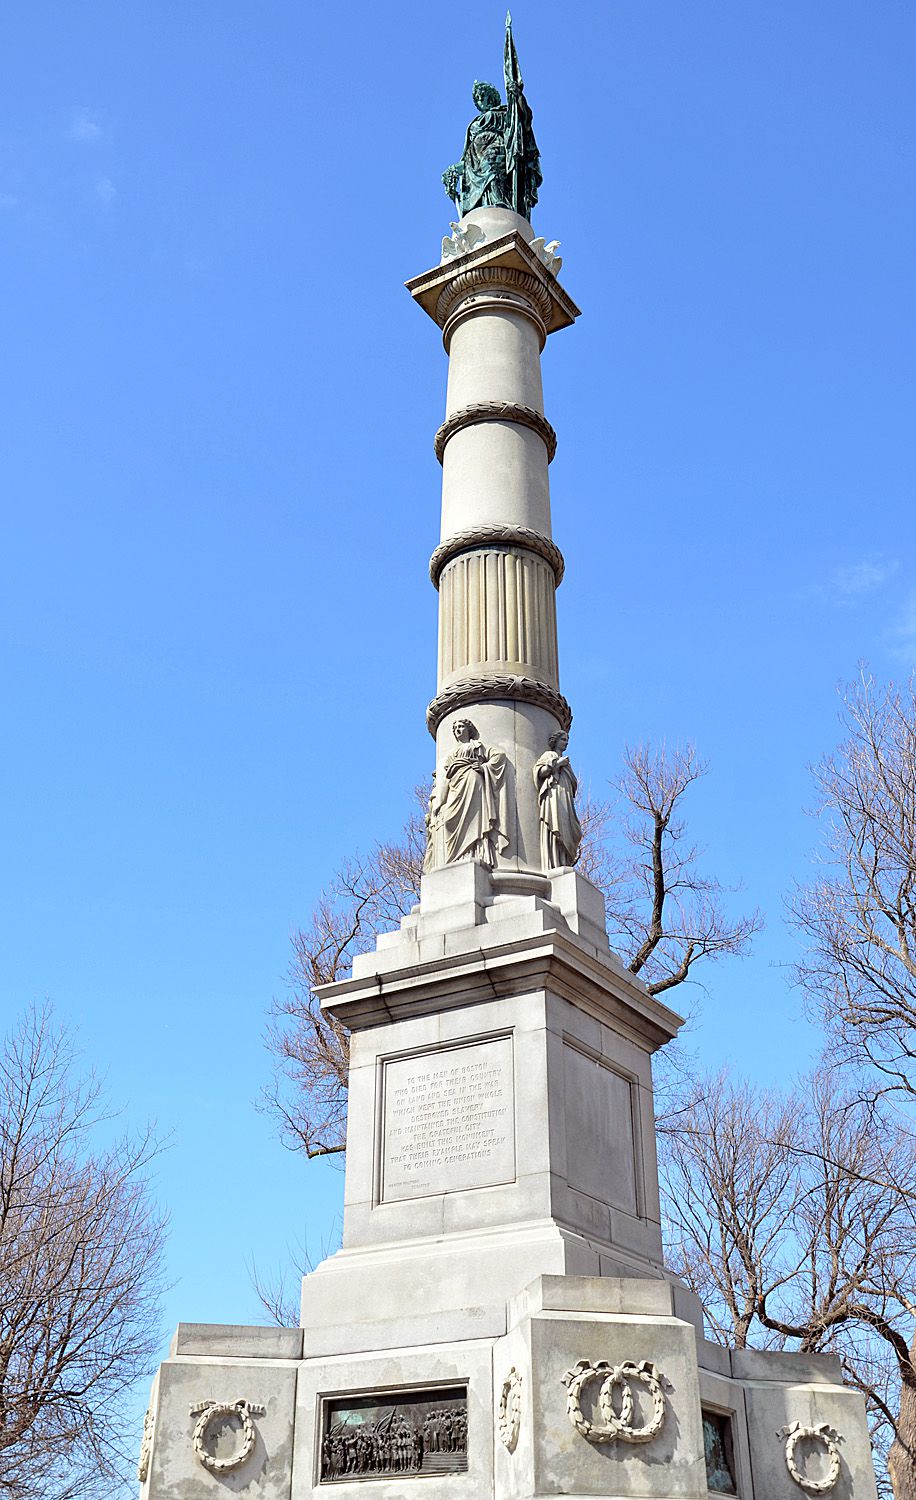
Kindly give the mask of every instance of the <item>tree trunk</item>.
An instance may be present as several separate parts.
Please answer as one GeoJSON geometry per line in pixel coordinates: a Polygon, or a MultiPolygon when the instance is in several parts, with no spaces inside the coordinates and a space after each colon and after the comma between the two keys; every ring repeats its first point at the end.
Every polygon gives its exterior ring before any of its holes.
{"type": "Polygon", "coordinates": [[[896,1425],[896,1435],[888,1456],[888,1469],[895,1500],[916,1500],[916,1376],[902,1382],[899,1413],[896,1425]]]}

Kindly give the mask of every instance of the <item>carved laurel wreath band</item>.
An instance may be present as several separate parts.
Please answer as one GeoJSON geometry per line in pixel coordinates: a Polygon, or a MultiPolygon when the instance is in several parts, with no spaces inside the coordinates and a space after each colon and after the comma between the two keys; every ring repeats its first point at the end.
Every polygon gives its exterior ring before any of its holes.
{"type": "Polygon", "coordinates": [[[488,422],[513,422],[527,427],[536,432],[543,440],[547,449],[548,463],[552,462],[556,452],[557,440],[556,433],[549,421],[537,410],[522,404],[506,401],[481,401],[467,406],[450,414],[436,432],[434,440],[434,449],[439,462],[443,462],[445,448],[450,438],[465,427],[488,422]]]}
{"type": "Polygon", "coordinates": [[[815,1427],[796,1423],[781,1429],[777,1435],[786,1437],[785,1460],[790,1477],[801,1489],[810,1494],[824,1494],[830,1491],[836,1484],[841,1472],[841,1462],[837,1442],[838,1434],[825,1423],[815,1427]],[[824,1445],[829,1462],[828,1471],[823,1479],[817,1480],[809,1477],[800,1470],[795,1459],[796,1446],[800,1440],[816,1441],[824,1445]]]}
{"type": "Polygon", "coordinates": [[[655,1366],[646,1360],[637,1365],[629,1361],[613,1367],[603,1360],[593,1365],[582,1359],[563,1378],[567,1391],[567,1413],[571,1423],[581,1435],[595,1443],[605,1443],[617,1440],[634,1444],[646,1443],[656,1436],[663,1425],[666,1405],[661,1376],[655,1366]],[[645,1384],[652,1403],[652,1411],[648,1421],[642,1427],[633,1427],[634,1401],[631,1386],[633,1382],[645,1384]],[[580,1398],[586,1384],[601,1380],[598,1404],[604,1427],[595,1426],[583,1413],[580,1398]],[[614,1388],[621,1390],[621,1408],[619,1413],[614,1410],[614,1388]]]}
{"type": "Polygon", "coordinates": [[[427,708],[426,720],[429,731],[434,737],[441,722],[450,713],[458,709],[481,703],[502,700],[524,701],[545,709],[555,717],[563,729],[568,731],[572,721],[572,710],[566,699],[556,690],[536,680],[522,676],[505,674],[462,679],[441,691],[427,708]]]}
{"type": "Polygon", "coordinates": [[[191,1407],[190,1415],[199,1417],[192,1436],[193,1450],[199,1462],[212,1473],[223,1474],[241,1467],[250,1457],[256,1444],[256,1432],[251,1416],[264,1414],[265,1407],[252,1405],[243,1399],[232,1403],[203,1402],[191,1407]],[[210,1453],[204,1444],[210,1427],[219,1417],[236,1416],[241,1420],[241,1446],[229,1457],[219,1458],[210,1453]]]}
{"type": "Polygon", "coordinates": [[[476,548],[500,546],[523,548],[545,559],[554,571],[557,587],[562,580],[565,568],[563,556],[553,541],[530,528],[506,525],[482,525],[455,533],[436,548],[430,560],[429,571],[434,586],[438,588],[442,572],[451,559],[461,553],[476,548]]]}
{"type": "Polygon", "coordinates": [[[517,293],[534,304],[546,328],[551,321],[552,303],[550,289],[533,273],[506,266],[482,266],[461,272],[449,280],[439,297],[434,320],[443,328],[458,301],[477,291],[506,289],[517,293]]]}

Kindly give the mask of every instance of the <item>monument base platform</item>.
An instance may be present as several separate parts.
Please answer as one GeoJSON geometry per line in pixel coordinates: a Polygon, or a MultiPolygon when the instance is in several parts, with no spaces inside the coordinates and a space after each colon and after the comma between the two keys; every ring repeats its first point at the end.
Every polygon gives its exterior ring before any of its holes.
{"type": "Polygon", "coordinates": [[[876,1492],[863,1399],[841,1383],[839,1362],[832,1357],[733,1351],[705,1341],[695,1322],[693,1298],[665,1279],[541,1275],[507,1304],[504,1333],[412,1342],[408,1304],[401,1347],[334,1350],[326,1335],[314,1350],[311,1330],[181,1324],[153,1387],[140,1466],[142,1500],[209,1500],[238,1493],[252,1500],[325,1500],[340,1485],[366,1500],[539,1500],[563,1494],[615,1500],[702,1500],[720,1493],[753,1500],[796,1500],[800,1492],[828,1494],[836,1500],[874,1500],[876,1492]]]}

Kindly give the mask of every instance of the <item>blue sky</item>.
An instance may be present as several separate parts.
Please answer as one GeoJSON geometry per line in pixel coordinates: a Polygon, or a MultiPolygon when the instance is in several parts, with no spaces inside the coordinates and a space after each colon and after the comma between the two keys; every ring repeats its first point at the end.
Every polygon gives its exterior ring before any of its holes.
{"type": "MultiPolygon", "coordinates": [[[[491,5],[310,7],[287,0],[144,0],[59,6],[36,0],[7,7],[0,25],[0,239],[3,257],[1,612],[3,682],[0,997],[5,1018],[31,999],[51,996],[134,1123],[153,1117],[172,1140],[158,1184],[173,1217],[166,1321],[258,1321],[247,1261],[269,1267],[305,1236],[315,1252],[334,1233],[341,1174],[287,1155],[252,1105],[268,1069],[261,1041],[266,1006],[283,985],[291,935],[341,856],[397,829],[432,758],[422,710],[434,691],[435,599],[425,568],[437,535],[440,471],[431,449],[447,376],[440,338],[401,285],[434,263],[451,213],[438,177],[460,152],[474,78],[500,78],[503,11],[491,5]]],[[[752,958],[715,968],[693,999],[697,1051],[773,1082],[810,1059],[818,1044],[783,969],[794,950],[782,918],[783,894],[810,869],[809,764],[836,741],[837,687],[866,657],[880,676],[904,676],[916,660],[914,509],[916,14],[907,2],[628,0],[558,6],[519,0],[514,27],[545,168],[536,232],[562,240],[564,284],[584,311],[577,327],[553,337],[543,360],[547,411],[561,438],[552,473],[554,529],[569,567],[559,598],[562,685],[576,712],[571,754],[598,793],[629,740],[694,740],[713,768],[687,809],[711,867],[769,919],[752,958]]]]}

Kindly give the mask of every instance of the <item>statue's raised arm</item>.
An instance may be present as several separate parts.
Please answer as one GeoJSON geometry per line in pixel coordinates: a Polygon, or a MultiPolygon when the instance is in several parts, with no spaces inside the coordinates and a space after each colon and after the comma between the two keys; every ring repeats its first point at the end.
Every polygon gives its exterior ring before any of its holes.
{"type": "Polygon", "coordinates": [[[523,217],[530,219],[532,210],[538,199],[538,190],[542,182],[539,153],[533,130],[532,113],[524,94],[524,87],[511,27],[511,17],[507,12],[505,41],[504,70],[506,94],[506,125],[505,142],[507,177],[510,201],[508,205],[523,217]]]}
{"type": "Polygon", "coordinates": [[[507,14],[504,69],[507,101],[502,103],[498,90],[491,84],[479,81],[474,84],[473,95],[478,114],[468,127],[461,161],[448,168],[443,175],[443,186],[462,216],[479,207],[508,207],[529,220],[542,180],[539,155],[532,127],[532,114],[524,95],[523,84],[511,30],[511,19],[507,14]]]}

